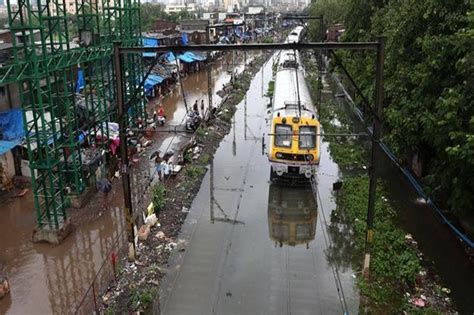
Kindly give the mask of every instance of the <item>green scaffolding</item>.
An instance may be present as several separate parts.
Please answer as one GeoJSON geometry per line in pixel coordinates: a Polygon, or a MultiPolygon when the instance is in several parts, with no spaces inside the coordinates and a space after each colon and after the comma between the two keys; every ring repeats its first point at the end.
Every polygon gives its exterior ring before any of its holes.
{"type": "MultiPolygon", "coordinates": [[[[15,83],[19,86],[19,95],[24,119],[25,139],[32,176],[32,185],[39,228],[59,229],[67,217],[66,209],[69,205],[70,196],[82,194],[88,185],[83,170],[80,138],[82,131],[87,130],[92,141],[100,134],[104,139],[109,139],[108,129],[103,123],[117,120],[115,104],[115,77],[112,54],[113,41],[120,40],[124,46],[137,46],[141,45],[140,5],[138,0],[103,0],[100,7],[97,0],[75,0],[76,20],[68,13],[65,0],[18,0],[17,4],[7,0],[9,27],[14,34],[12,62],[0,68],[0,85],[15,83]],[[77,105],[82,98],[89,114],[85,123],[79,122],[77,105]],[[84,72],[85,85],[80,94],[76,94],[76,83],[79,69],[84,72]],[[79,37],[79,44],[73,44],[73,37],[79,37]]],[[[126,100],[130,100],[133,92],[143,71],[143,62],[141,56],[127,56],[124,61],[126,100]]],[[[146,118],[144,98],[140,94],[136,101],[131,102],[129,120],[132,125],[146,118]]],[[[101,141],[99,145],[108,150],[108,141],[101,141]]]]}

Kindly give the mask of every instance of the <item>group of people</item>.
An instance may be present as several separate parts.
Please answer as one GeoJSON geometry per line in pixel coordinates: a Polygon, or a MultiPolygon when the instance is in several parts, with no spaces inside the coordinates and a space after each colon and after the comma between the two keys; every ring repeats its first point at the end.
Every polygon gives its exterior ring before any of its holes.
{"type": "MultiPolygon", "coordinates": [[[[193,111],[196,115],[200,115],[199,109],[198,106],[198,100],[196,100],[193,106],[193,111]]],[[[204,100],[201,100],[200,111],[201,109],[201,114],[204,115],[204,100]]]]}

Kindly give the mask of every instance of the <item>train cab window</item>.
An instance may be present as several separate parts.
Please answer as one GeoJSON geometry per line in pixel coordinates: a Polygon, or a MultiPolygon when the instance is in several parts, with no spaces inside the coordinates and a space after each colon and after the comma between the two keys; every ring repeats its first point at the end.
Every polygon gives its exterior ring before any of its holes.
{"type": "Polygon", "coordinates": [[[303,126],[299,128],[299,148],[302,149],[314,149],[316,146],[316,127],[312,126],[303,126]]]}
{"type": "Polygon", "coordinates": [[[277,124],[275,127],[275,141],[274,139],[275,146],[282,147],[291,147],[292,135],[292,127],[289,125],[277,124]]]}

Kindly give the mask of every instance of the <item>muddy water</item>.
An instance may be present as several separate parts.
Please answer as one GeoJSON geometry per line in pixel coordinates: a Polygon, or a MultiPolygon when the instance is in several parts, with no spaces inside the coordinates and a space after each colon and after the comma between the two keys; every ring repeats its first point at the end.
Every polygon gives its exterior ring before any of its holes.
{"type": "Polygon", "coordinates": [[[53,246],[45,244],[32,244],[31,239],[31,232],[36,223],[32,207],[33,200],[30,194],[22,199],[6,205],[2,212],[2,219],[0,223],[0,228],[2,232],[1,249],[1,258],[6,264],[12,293],[0,302],[0,313],[25,314],[65,313],[74,311],[74,307],[82,298],[84,291],[91,282],[104,257],[120,234],[123,224],[123,217],[119,207],[122,199],[118,192],[108,196],[99,196],[91,201],[90,207],[91,211],[101,208],[102,214],[100,219],[79,227],[59,246],[53,246]]]}
{"type": "Polygon", "coordinates": [[[332,183],[338,178],[339,170],[328,154],[326,142],[322,144],[321,166],[318,175],[318,187],[319,197],[316,201],[310,189],[292,189],[268,183],[270,171],[267,157],[262,154],[260,138],[266,130],[265,113],[268,100],[262,96],[271,78],[271,63],[267,63],[253,80],[245,98],[238,107],[231,132],[222,141],[191,207],[180,237],[188,243],[185,251],[174,253],[167,274],[162,283],[160,299],[162,314],[336,314],[346,312],[357,313],[359,301],[353,278],[353,272],[347,263],[330,264],[326,252],[331,244],[327,228],[331,211],[335,207],[331,191],[332,183]]]}
{"type": "MultiPolygon", "coordinates": [[[[0,211],[2,218],[0,222],[0,260],[5,263],[11,287],[11,294],[0,301],[0,314],[47,314],[52,313],[61,314],[73,312],[88,288],[113,244],[124,241],[122,234],[124,224],[122,209],[123,195],[120,181],[115,181],[112,192],[108,194],[97,193],[87,206],[85,213],[102,213],[99,218],[91,222],[77,227],[69,237],[58,247],[45,244],[32,244],[31,234],[36,222],[32,195],[28,194],[22,198],[12,199],[2,204],[0,211]]],[[[207,73],[203,71],[189,75],[182,80],[190,103],[207,93],[207,73]]],[[[142,186],[154,165],[145,155],[135,167],[132,176],[135,207],[145,205],[137,204],[143,191],[142,186]]],[[[184,106],[179,90],[175,89],[175,93],[164,99],[165,110],[171,120],[170,125],[179,123],[185,113],[184,106]]],[[[155,133],[153,148],[148,151],[173,149],[186,139],[186,136],[167,133],[155,133]]],[[[212,68],[214,92],[230,80],[230,75],[227,71],[226,59],[214,63],[212,68]]],[[[219,97],[214,95],[215,102],[219,102],[219,97]]]]}
{"type": "MultiPolygon", "coordinates": [[[[440,282],[451,290],[450,296],[453,300],[458,311],[462,314],[474,314],[474,303],[472,286],[474,282],[474,264],[468,258],[461,243],[455,238],[447,226],[443,224],[434,211],[421,200],[401,172],[382,151],[377,171],[380,177],[384,179],[387,186],[387,197],[398,214],[398,219],[402,228],[412,235],[417,242],[426,259],[440,277],[440,282]]],[[[364,128],[349,108],[349,104],[345,98],[334,98],[338,103],[346,107],[347,113],[354,123],[354,132],[365,132],[364,128]]],[[[331,75],[326,85],[330,94],[336,95],[342,92],[341,86],[335,83],[331,75]]],[[[369,149],[371,144],[366,143],[369,149]]]]}

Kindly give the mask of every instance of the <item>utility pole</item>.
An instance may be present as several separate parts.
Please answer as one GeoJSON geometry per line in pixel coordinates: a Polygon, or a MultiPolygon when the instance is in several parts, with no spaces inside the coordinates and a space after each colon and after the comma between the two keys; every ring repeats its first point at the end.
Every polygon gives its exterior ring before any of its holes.
{"type": "Polygon", "coordinates": [[[124,95],[122,71],[122,62],[120,52],[120,42],[114,42],[114,52],[116,79],[116,87],[117,91],[116,98],[119,123],[120,151],[120,155],[122,163],[121,166],[122,181],[124,198],[124,212],[128,237],[128,243],[129,247],[128,256],[129,261],[134,261],[136,257],[135,238],[135,231],[136,227],[133,212],[132,205],[130,184],[129,163],[128,158],[127,137],[126,133],[127,125],[126,114],[124,108],[124,95]]]}
{"type": "MultiPolygon", "coordinates": [[[[322,81],[323,61],[323,50],[321,49],[318,54],[319,55],[318,60],[319,67],[318,72],[318,102],[317,115],[319,121],[320,119],[322,103],[322,81]]],[[[324,17],[322,14],[319,19],[320,23],[320,41],[323,42],[324,40],[324,17]]]]}
{"type": "Polygon", "coordinates": [[[214,223],[214,205],[215,201],[214,194],[214,159],[213,157],[210,166],[210,217],[211,223],[215,224],[214,223]]]}
{"type": "MultiPolygon", "coordinates": [[[[207,55],[207,62],[208,60],[207,69],[208,91],[208,111],[210,115],[212,110],[213,105],[212,94],[212,68],[210,60],[210,53],[208,50],[207,55]]],[[[209,26],[206,26],[206,36],[207,44],[211,44],[210,41],[210,30],[209,26]]]]}
{"type": "Polygon", "coordinates": [[[376,63],[375,97],[375,112],[373,124],[372,146],[371,155],[371,164],[369,170],[370,176],[368,205],[367,220],[366,235],[365,252],[363,266],[363,274],[366,279],[369,279],[370,267],[370,262],[374,233],[373,229],[374,213],[376,194],[376,165],[378,158],[379,148],[378,144],[380,139],[381,129],[381,122],[383,111],[383,106],[384,92],[383,87],[384,65],[384,40],[381,36],[378,40],[376,63]]]}

